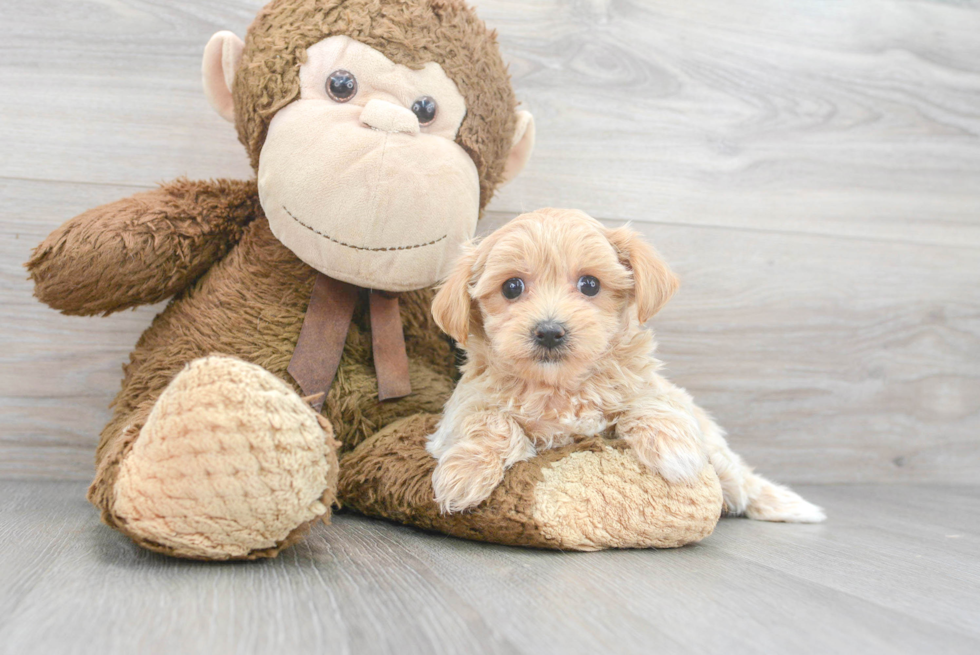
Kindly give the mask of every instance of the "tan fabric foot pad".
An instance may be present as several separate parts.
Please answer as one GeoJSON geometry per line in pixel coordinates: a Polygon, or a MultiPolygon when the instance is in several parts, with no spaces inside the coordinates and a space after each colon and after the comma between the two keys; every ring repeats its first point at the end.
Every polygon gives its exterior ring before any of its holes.
{"type": "Polygon", "coordinates": [[[133,447],[122,462],[114,490],[113,512],[124,532],[143,545],[175,556],[206,559],[254,558],[273,554],[294,538],[304,525],[320,517],[327,517],[334,498],[338,468],[332,431],[290,387],[262,368],[233,358],[213,356],[191,362],[162,393],[133,447]]]}
{"type": "Polygon", "coordinates": [[[598,550],[608,548],[678,547],[701,540],[712,532],[722,512],[722,494],[713,468],[707,467],[694,485],[672,485],[646,470],[621,442],[597,438],[545,453],[514,466],[488,500],[470,512],[442,516],[433,498],[431,475],[436,462],[425,449],[426,436],[434,430],[438,416],[419,415],[394,423],[364,442],[342,460],[338,493],[341,503],[363,513],[460,537],[503,544],[567,550],[598,550]]]}

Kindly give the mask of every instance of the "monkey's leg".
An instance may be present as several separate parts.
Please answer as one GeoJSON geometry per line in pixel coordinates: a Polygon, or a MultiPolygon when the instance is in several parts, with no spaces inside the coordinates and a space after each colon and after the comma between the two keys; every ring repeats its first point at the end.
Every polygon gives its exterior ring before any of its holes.
{"type": "Polygon", "coordinates": [[[607,548],[675,547],[698,541],[711,533],[722,511],[722,498],[717,476],[709,464],[692,483],[672,485],[648,470],[622,440],[588,439],[572,445],[543,452],[531,459],[514,464],[486,501],[466,512],[443,515],[436,502],[431,478],[438,461],[425,449],[427,436],[435,430],[439,417],[431,414],[420,414],[392,423],[343,456],[338,494],[343,504],[363,513],[470,539],[506,544],[566,550],[597,550],[607,548]]]}
{"type": "Polygon", "coordinates": [[[98,455],[97,476],[89,491],[89,499],[102,510],[103,519],[144,547],[178,557],[215,560],[271,557],[298,538],[313,520],[328,517],[335,494],[338,468],[332,431],[294,391],[268,371],[237,359],[217,355],[196,360],[175,376],[155,402],[150,401],[110,423],[98,455]]]}

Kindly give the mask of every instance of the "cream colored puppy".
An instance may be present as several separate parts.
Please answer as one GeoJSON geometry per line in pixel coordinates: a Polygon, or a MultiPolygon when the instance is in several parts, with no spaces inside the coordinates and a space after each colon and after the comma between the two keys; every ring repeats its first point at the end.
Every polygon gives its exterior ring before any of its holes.
{"type": "Polygon", "coordinates": [[[542,450],[570,443],[578,437],[612,433],[629,444],[640,461],[672,483],[695,480],[707,460],[718,471],[728,512],[769,521],[820,522],[825,512],[793,492],[754,473],[726,444],[724,433],[688,394],[657,373],[662,364],[652,355],[656,346],[651,332],[642,325],[666,303],[677,287],[677,279],[654,249],[629,228],[609,229],[580,211],[545,209],[518,217],[477,244],[469,246],[434,299],[432,313],[442,329],[467,349],[462,378],[448,403],[436,432],[429,437],[428,451],[439,460],[432,479],[435,496],[443,512],[456,512],[479,505],[502,480],[506,469],[542,450]]]}

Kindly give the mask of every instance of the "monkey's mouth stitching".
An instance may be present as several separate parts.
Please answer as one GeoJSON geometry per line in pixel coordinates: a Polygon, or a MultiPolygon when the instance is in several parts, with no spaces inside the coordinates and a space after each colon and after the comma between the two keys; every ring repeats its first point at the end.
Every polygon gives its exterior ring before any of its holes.
{"type": "Polygon", "coordinates": [[[344,242],[322,232],[304,222],[291,213],[287,207],[283,204],[282,208],[292,219],[302,226],[316,234],[334,243],[354,250],[378,252],[385,251],[398,251],[416,249],[435,244],[447,238],[448,234],[445,234],[429,242],[405,246],[381,247],[368,247],[355,245],[344,242]]]}

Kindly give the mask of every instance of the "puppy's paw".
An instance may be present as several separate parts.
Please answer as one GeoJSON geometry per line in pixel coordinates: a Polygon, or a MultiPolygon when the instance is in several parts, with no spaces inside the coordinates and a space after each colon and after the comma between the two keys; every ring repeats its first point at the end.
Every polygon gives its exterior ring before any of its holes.
{"type": "Polygon", "coordinates": [[[436,501],[442,513],[455,513],[475,507],[490,496],[503,479],[504,475],[503,462],[489,453],[480,453],[452,447],[440,459],[432,475],[432,483],[436,501]]]}
{"type": "Polygon", "coordinates": [[[636,452],[637,458],[670,483],[689,483],[698,480],[701,472],[707,464],[707,458],[700,444],[700,434],[696,422],[684,416],[676,418],[663,418],[651,419],[642,428],[635,426],[624,436],[636,452]]]}
{"type": "Polygon", "coordinates": [[[697,481],[706,464],[706,458],[697,443],[665,439],[661,434],[658,438],[657,454],[651,467],[670,483],[687,483],[697,481]]]}
{"type": "Polygon", "coordinates": [[[826,514],[822,508],[807,501],[798,494],[787,488],[764,480],[758,491],[752,492],[744,514],[749,518],[756,520],[779,522],[804,523],[818,523],[826,520],[826,514]]]}

